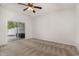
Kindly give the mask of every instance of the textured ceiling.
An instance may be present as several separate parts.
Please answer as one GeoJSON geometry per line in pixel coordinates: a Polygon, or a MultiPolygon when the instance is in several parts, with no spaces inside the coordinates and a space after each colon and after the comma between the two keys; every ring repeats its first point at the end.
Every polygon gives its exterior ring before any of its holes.
{"type": "Polygon", "coordinates": [[[44,14],[50,13],[55,11],[64,9],[73,8],[75,4],[71,3],[34,3],[34,5],[40,6],[44,9],[38,10],[40,9],[36,9],[36,13],[35,14],[31,11],[27,11],[29,10],[23,12],[23,10],[25,7],[25,6],[14,3],[1,3],[0,6],[2,6],[2,7],[7,9],[13,11],[26,14],[27,15],[32,17],[37,16],[44,14]]]}

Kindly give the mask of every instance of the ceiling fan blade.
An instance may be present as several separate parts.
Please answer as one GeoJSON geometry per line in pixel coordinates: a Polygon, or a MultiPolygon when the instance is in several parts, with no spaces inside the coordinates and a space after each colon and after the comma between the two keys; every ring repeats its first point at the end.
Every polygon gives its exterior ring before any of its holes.
{"type": "Polygon", "coordinates": [[[24,11],[28,9],[28,7],[24,9],[22,10],[24,11]]]}
{"type": "Polygon", "coordinates": [[[21,3],[17,3],[21,5],[27,6],[28,5],[21,3]]]}
{"type": "Polygon", "coordinates": [[[35,8],[42,9],[42,7],[36,6],[33,7],[35,8]]]}

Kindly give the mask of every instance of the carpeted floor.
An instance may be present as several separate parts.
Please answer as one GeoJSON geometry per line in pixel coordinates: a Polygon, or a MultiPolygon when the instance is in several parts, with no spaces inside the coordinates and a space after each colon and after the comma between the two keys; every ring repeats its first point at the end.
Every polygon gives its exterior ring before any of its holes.
{"type": "Polygon", "coordinates": [[[1,47],[0,48],[0,55],[3,56],[78,56],[79,54],[75,46],[63,44],[54,42],[47,41],[38,39],[29,39],[25,40],[19,40],[12,42],[8,43],[8,44],[1,47]]]}

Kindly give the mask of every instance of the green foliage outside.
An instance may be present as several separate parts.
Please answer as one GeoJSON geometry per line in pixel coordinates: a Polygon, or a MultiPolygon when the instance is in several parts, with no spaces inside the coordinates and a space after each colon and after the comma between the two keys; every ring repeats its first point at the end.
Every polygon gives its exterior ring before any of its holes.
{"type": "Polygon", "coordinates": [[[16,26],[16,22],[8,22],[8,29],[15,28],[16,26]]]}

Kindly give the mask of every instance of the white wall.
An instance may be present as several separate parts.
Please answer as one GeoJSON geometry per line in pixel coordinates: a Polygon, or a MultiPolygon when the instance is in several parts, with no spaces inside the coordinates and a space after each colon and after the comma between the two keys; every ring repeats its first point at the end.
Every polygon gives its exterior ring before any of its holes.
{"type": "Polygon", "coordinates": [[[35,39],[36,38],[45,40],[58,42],[68,44],[75,45],[75,21],[74,23],[75,19],[74,15],[75,17],[75,12],[74,8],[70,9],[64,10],[48,13],[50,14],[43,15],[35,19],[34,20],[33,26],[34,24],[33,28],[34,26],[33,30],[35,31],[33,31],[35,39]]]}
{"type": "Polygon", "coordinates": [[[1,23],[0,28],[0,44],[4,44],[7,43],[7,39],[8,41],[7,36],[7,21],[11,21],[24,22],[25,24],[25,31],[26,37],[25,35],[26,39],[33,37],[32,36],[32,28],[31,24],[32,26],[31,19],[31,18],[27,16],[22,14],[23,13],[19,13],[8,10],[4,8],[1,8],[0,6],[0,25],[1,23]]]}
{"type": "Polygon", "coordinates": [[[6,33],[5,35],[6,29],[5,31],[6,23],[5,24],[6,20],[2,20],[4,19],[4,16],[1,15],[3,15],[2,10],[0,7],[0,45],[4,43],[2,42],[6,43],[6,39],[5,41],[6,37],[6,33]]]}
{"type": "Polygon", "coordinates": [[[77,4],[76,7],[76,24],[75,22],[76,26],[76,46],[78,49],[79,51],[79,4],[77,4]]]}

